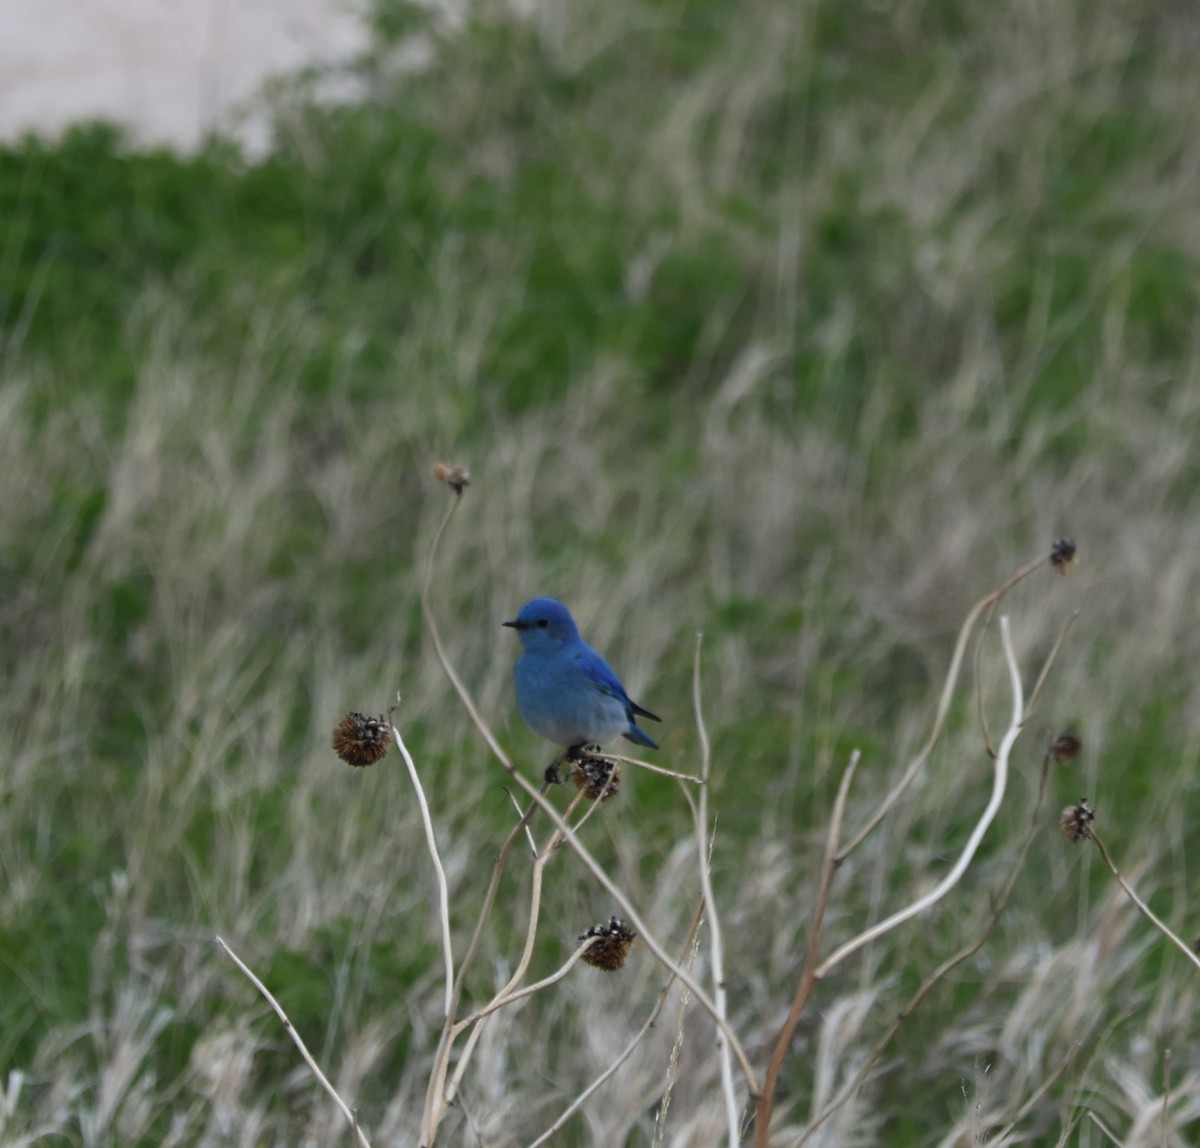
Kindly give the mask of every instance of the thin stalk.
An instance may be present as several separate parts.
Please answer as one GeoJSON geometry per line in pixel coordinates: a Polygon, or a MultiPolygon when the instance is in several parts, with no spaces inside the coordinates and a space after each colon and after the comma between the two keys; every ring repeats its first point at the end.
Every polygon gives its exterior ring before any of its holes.
{"type": "Polygon", "coordinates": [[[220,936],[214,936],[215,942],[233,961],[241,971],[270,1005],[283,1024],[286,1031],[321,1086],[340,1109],[352,1129],[360,1148],[370,1148],[369,1143],[359,1124],[355,1113],[340,1096],[324,1074],[308,1050],[283,1008],[262,982],[220,936]]]}
{"type": "MultiPolygon", "coordinates": [[[[695,819],[695,826],[702,893],[708,908],[708,926],[712,945],[711,962],[714,1003],[721,1021],[727,1021],[727,997],[725,988],[724,949],[719,916],[711,878],[710,844],[707,840],[709,783],[711,764],[711,747],[703,715],[701,684],[701,660],[702,634],[697,634],[693,670],[693,705],[701,755],[701,767],[698,814],[695,819]]],[[[725,1104],[729,1148],[737,1148],[739,1140],[739,1110],[734,1087],[733,1068],[728,1044],[718,1032],[717,1044],[721,1062],[722,1091],[725,1104]]]]}
{"type": "Polygon", "coordinates": [[[1106,847],[1093,829],[1088,834],[1097,847],[1107,867],[1122,889],[1142,915],[1186,956],[1194,964],[1200,969],[1200,956],[1159,918],[1140,897],[1119,871],[1115,865],[1106,847]]]}
{"type": "Polygon", "coordinates": [[[942,734],[960,673],[968,638],[981,613],[989,606],[999,601],[1018,583],[1043,565],[1047,559],[1040,557],[1022,566],[999,587],[978,600],[969,612],[960,629],[930,734],[897,783],[888,793],[864,825],[842,850],[837,860],[842,861],[855,851],[883,820],[923,767],[942,734]]]}
{"type": "Polygon", "coordinates": [[[447,877],[440,857],[427,800],[413,759],[405,744],[397,727],[391,720],[391,715],[395,708],[394,704],[389,713],[389,721],[394,740],[405,761],[417,798],[428,848],[436,875],[439,899],[439,917],[441,926],[445,983],[444,1003],[445,1017],[450,1019],[455,997],[455,978],[450,919],[450,914],[447,877]]]}
{"type": "MultiPolygon", "coordinates": [[[[646,1021],[614,1061],[574,1100],[545,1132],[530,1144],[527,1148],[540,1148],[549,1141],[551,1137],[563,1127],[567,1121],[619,1068],[626,1061],[656,1022],[664,1007],[670,990],[676,978],[670,972],[660,992],[655,1005],[646,1021]]],[[[694,944],[703,918],[704,906],[701,902],[684,947],[685,954],[694,944]]]]}
{"type": "Polygon", "coordinates": [[[787,1017],[773,1047],[762,1091],[756,1102],[755,1129],[755,1148],[768,1148],[770,1125],[774,1094],[782,1067],[800,1018],[815,985],[821,933],[834,875],[839,866],[838,853],[841,829],[851,784],[861,757],[860,751],[854,750],[843,774],[834,803],[815,903],[804,968],[787,1017]]]}
{"type": "Polygon", "coordinates": [[[1006,791],[1010,754],[1023,728],[1024,702],[1021,679],[1012,647],[1009,620],[1005,615],[1000,621],[1001,636],[1013,694],[1013,709],[1010,723],[1000,743],[994,760],[993,787],[989,801],[973,830],[960,856],[945,878],[930,892],[843,944],[816,969],[815,976],[819,980],[850,955],[936,904],[954,888],[968,868],[987,830],[998,813],[1006,791]]]}

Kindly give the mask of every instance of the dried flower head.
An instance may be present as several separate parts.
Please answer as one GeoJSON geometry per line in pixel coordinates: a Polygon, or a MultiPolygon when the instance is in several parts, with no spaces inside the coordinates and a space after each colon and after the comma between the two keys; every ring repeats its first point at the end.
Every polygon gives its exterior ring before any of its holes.
{"type": "Polygon", "coordinates": [[[1066,839],[1074,843],[1092,838],[1092,824],[1095,818],[1094,810],[1084,797],[1078,804],[1064,808],[1060,816],[1059,823],[1060,829],[1066,839]]]}
{"type": "Polygon", "coordinates": [[[1057,570],[1059,574],[1065,576],[1069,566],[1073,565],[1076,559],[1076,545],[1073,539],[1066,535],[1054,541],[1050,555],[1050,564],[1053,569],[1057,570]]]}
{"type": "Polygon", "coordinates": [[[1066,765],[1077,757],[1081,748],[1081,738],[1073,731],[1067,731],[1054,738],[1050,744],[1049,751],[1056,763],[1060,765],[1066,765]]]}
{"type": "Polygon", "coordinates": [[[351,766],[370,766],[385,757],[388,751],[390,738],[386,717],[369,717],[356,712],[344,716],[333,729],[332,745],[339,758],[351,766]]]}
{"type": "Polygon", "coordinates": [[[448,485],[456,495],[461,495],[470,482],[470,475],[467,469],[460,465],[452,465],[439,461],[434,465],[433,476],[438,480],[448,485]]]}
{"type": "Polygon", "coordinates": [[[583,941],[592,938],[599,938],[587,949],[582,958],[586,963],[606,971],[614,971],[623,967],[630,947],[637,934],[618,918],[613,915],[607,925],[593,925],[585,933],[580,935],[579,940],[583,941]]]}
{"type": "Polygon", "coordinates": [[[620,763],[596,753],[578,749],[571,758],[572,766],[570,777],[574,784],[591,801],[607,801],[617,793],[622,775],[620,763]]]}

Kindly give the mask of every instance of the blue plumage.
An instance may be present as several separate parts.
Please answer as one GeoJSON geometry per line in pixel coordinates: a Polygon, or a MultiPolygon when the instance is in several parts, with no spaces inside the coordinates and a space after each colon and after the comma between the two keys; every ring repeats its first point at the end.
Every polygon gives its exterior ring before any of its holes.
{"type": "Polygon", "coordinates": [[[607,661],[581,638],[574,620],[564,604],[550,598],[535,598],[523,606],[514,620],[503,624],[517,630],[524,651],[513,668],[519,709],[526,723],[538,734],[566,748],[584,745],[600,745],[618,735],[643,746],[658,748],[657,743],[635,724],[638,716],[660,721],[657,716],[632,701],[607,661]]]}

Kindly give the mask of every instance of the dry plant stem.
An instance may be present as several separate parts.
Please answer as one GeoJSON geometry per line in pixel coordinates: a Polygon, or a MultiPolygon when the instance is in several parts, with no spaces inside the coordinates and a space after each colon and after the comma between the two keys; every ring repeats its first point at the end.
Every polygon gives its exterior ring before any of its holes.
{"type": "Polygon", "coordinates": [[[337,1105],[347,1120],[361,1148],[370,1148],[369,1143],[359,1124],[355,1113],[343,1100],[323,1073],[310,1053],[282,1007],[262,982],[219,935],[213,938],[275,1011],[296,1047],[322,1087],[337,1105]]]}
{"type": "Polygon", "coordinates": [[[461,500],[461,495],[456,494],[435,534],[429,553],[421,596],[422,613],[434,645],[435,652],[442,667],[476,727],[492,751],[511,772],[512,768],[490,729],[483,720],[468,692],[455,671],[444,648],[430,601],[430,592],[436,554],[441,538],[461,500]]]}
{"type": "MultiPolygon", "coordinates": [[[[434,538],[422,594],[422,608],[438,659],[477,729],[494,755],[516,784],[541,808],[563,835],[566,842],[597,881],[613,898],[627,921],[639,934],[647,949],[689,989],[697,1001],[714,1020],[733,1051],[751,1094],[758,1094],[757,1077],[743,1047],[730,1026],[719,1015],[714,1003],[699,983],[676,962],[646,924],[627,895],[616,885],[565,822],[547,797],[516,769],[483,719],[465,687],[453,669],[440,638],[429,602],[429,592],[437,543],[453,512],[453,504],[434,538]]],[[[420,1144],[427,1146],[432,1142],[424,1133],[420,1144]]]]}
{"type": "Polygon", "coordinates": [[[627,922],[638,934],[651,953],[687,987],[697,1001],[712,1018],[731,1048],[752,1094],[758,1091],[756,1076],[743,1047],[730,1026],[719,1014],[714,1003],[695,978],[682,969],[649,928],[628,896],[608,875],[562,818],[557,809],[538,791],[536,787],[505,761],[505,765],[514,781],[541,807],[554,825],[561,831],[566,842],[596,880],[616,902],[627,922]]]}
{"type": "Polygon", "coordinates": [[[494,907],[499,885],[516,841],[526,832],[537,806],[532,803],[520,820],[508,834],[496,858],[484,900],[468,949],[460,964],[450,1008],[444,1020],[443,1029],[435,1054],[423,1112],[421,1145],[432,1145],[438,1124],[445,1110],[444,1095],[453,1040],[453,1020],[460,1002],[465,975],[472,966],[481,946],[485,929],[494,907]]]}
{"type": "MultiPolygon", "coordinates": [[[[615,777],[610,777],[604,788],[596,799],[590,801],[589,806],[574,828],[577,834],[587,823],[603,806],[604,802],[611,793],[615,791],[614,783],[615,777]]],[[[573,809],[582,795],[582,791],[572,802],[569,809],[573,809]]],[[[560,844],[562,840],[557,840],[555,848],[560,844]]]]}
{"type": "Polygon", "coordinates": [[[698,784],[702,784],[702,779],[691,774],[671,770],[639,759],[617,754],[607,754],[603,756],[615,761],[632,765],[650,772],[682,781],[698,784]]]}
{"type": "Polygon", "coordinates": [[[800,1018],[815,985],[821,932],[834,874],[839,866],[838,849],[842,823],[850,787],[861,757],[860,751],[854,750],[844,771],[834,803],[813,914],[804,968],[788,1015],[774,1045],[761,1093],[756,1100],[755,1125],[755,1148],[767,1148],[774,1094],[782,1067],[800,1018]]]}
{"type": "MultiPolygon", "coordinates": [[[[713,998],[720,1020],[727,1021],[727,1000],[725,984],[723,939],[711,877],[710,845],[707,839],[709,782],[711,763],[711,747],[703,716],[701,689],[701,660],[702,634],[697,633],[693,669],[693,704],[701,754],[701,769],[698,814],[695,819],[695,826],[702,893],[708,908],[708,925],[711,941],[711,960],[713,987],[713,998]]],[[[734,1089],[733,1068],[728,1045],[718,1031],[717,1045],[721,1061],[721,1078],[730,1148],[737,1148],[739,1137],[739,1109],[734,1089]]]]}
{"type": "Polygon", "coordinates": [[[1060,630],[1058,636],[1047,657],[1040,673],[1030,694],[1025,713],[1026,722],[1031,717],[1036,707],[1046,680],[1067,635],[1079,616],[1079,610],[1074,610],[1067,618],[1060,630]]]}
{"type": "MultiPolygon", "coordinates": [[[[522,981],[531,962],[540,915],[543,876],[546,864],[561,843],[561,836],[557,831],[535,860],[532,875],[529,917],[523,950],[517,967],[507,983],[495,996],[492,1003],[503,1002],[522,981]]],[[[451,1032],[452,1039],[470,1026],[474,1018],[469,1017],[452,1025],[451,1032]]],[[[563,816],[569,818],[583,799],[583,794],[578,792],[563,816]]],[[[483,1011],[482,1016],[495,1010],[489,1005],[483,1011]]]]}
{"type": "MultiPolygon", "coordinates": [[[[1016,860],[1000,893],[993,899],[991,914],[981,935],[948,958],[930,973],[897,1014],[896,1018],[872,1049],[853,1077],[810,1123],[793,1148],[801,1148],[832,1115],[847,1103],[866,1079],[872,1069],[908,1018],[914,1014],[934,987],[955,968],[981,950],[992,934],[1012,894],[1040,825],[1052,758],[1048,751],[1043,757],[1037,794],[1025,834],[1018,849],[1016,860]]],[[[1047,660],[1047,667],[1057,654],[1061,640],[1053,649],[1047,660]]],[[[1032,711],[1033,698],[1026,708],[1026,717],[1032,711]]]]}
{"type": "Polygon", "coordinates": [[[455,977],[451,934],[448,884],[444,867],[440,858],[428,803],[414,761],[389,713],[389,720],[394,740],[404,759],[417,797],[428,848],[436,875],[439,899],[439,915],[442,935],[445,981],[444,1006],[446,1019],[451,1017],[455,996],[455,977]]]}
{"type": "Polygon", "coordinates": [[[567,974],[592,946],[598,942],[598,937],[589,937],[576,948],[564,964],[554,973],[538,981],[517,990],[504,990],[485,1006],[459,1022],[456,1028],[460,1032],[484,1019],[505,1006],[537,992],[564,978],[567,974]]]}
{"type": "MultiPolygon", "coordinates": [[[[1043,664],[1025,708],[1024,719],[1027,723],[1036,708],[1042,690],[1063,643],[1079,614],[1077,609],[1071,613],[1061,627],[1054,643],[1043,664]]],[[[995,751],[991,741],[983,699],[980,664],[984,638],[988,631],[991,615],[989,611],[989,618],[982,631],[976,647],[975,675],[977,699],[977,708],[986,749],[989,756],[994,757],[995,751]]]]}
{"type": "Polygon", "coordinates": [[[942,734],[960,672],[968,638],[981,613],[990,606],[998,602],[1018,583],[1045,564],[1045,558],[1041,557],[1028,563],[1013,574],[1000,587],[981,598],[970,610],[960,630],[936,713],[933,727],[928,738],[896,784],[888,793],[865,824],[840,852],[838,860],[843,861],[873,832],[921,770],[942,734]]]}
{"type": "Polygon", "coordinates": [[[1093,830],[1091,834],[1091,839],[1097,847],[1107,867],[1123,890],[1142,914],[1195,965],[1200,969],[1200,956],[1161,920],[1138,895],[1119,872],[1103,842],[1093,830]]]}
{"type": "Polygon", "coordinates": [[[982,659],[984,644],[995,608],[994,602],[976,640],[974,655],[973,673],[976,697],[976,705],[986,752],[990,758],[995,756],[995,750],[993,745],[984,702],[983,688],[982,659]]]}
{"type": "Polygon", "coordinates": [[[535,840],[526,820],[527,812],[531,812],[536,807],[531,805],[529,811],[522,811],[515,795],[506,786],[504,790],[509,797],[516,811],[521,819],[521,824],[525,826],[525,832],[531,851],[532,856],[536,858],[538,851],[535,840]]]}
{"type": "Polygon", "coordinates": [[[478,1014],[468,1019],[472,1026],[454,1073],[445,1091],[445,1102],[447,1107],[455,1103],[459,1087],[484,1028],[491,1015],[508,1004],[554,983],[566,975],[594,941],[591,937],[588,942],[581,945],[558,971],[542,981],[517,992],[510,991],[496,998],[478,1014]]]}
{"type": "MultiPolygon", "coordinates": [[[[609,1080],[629,1057],[656,1022],[664,1007],[670,990],[676,978],[673,973],[668,973],[668,977],[660,991],[655,1005],[646,1021],[614,1061],[581,1093],[571,1103],[547,1130],[527,1147],[538,1148],[548,1142],[553,1135],[560,1130],[574,1113],[609,1080]]],[[[684,960],[688,951],[693,948],[703,919],[704,903],[701,902],[684,947],[684,960]]]]}
{"type": "Polygon", "coordinates": [[[987,830],[998,812],[1006,791],[1009,761],[1012,749],[1023,728],[1024,702],[1022,685],[1012,646],[1008,619],[1005,615],[1000,621],[1001,638],[1008,667],[1013,698],[1012,717],[998,748],[994,762],[992,794],[984,811],[974,828],[960,856],[946,877],[930,892],[843,944],[817,968],[815,975],[819,980],[850,955],[929,908],[940,900],[956,885],[968,868],[987,830]]]}

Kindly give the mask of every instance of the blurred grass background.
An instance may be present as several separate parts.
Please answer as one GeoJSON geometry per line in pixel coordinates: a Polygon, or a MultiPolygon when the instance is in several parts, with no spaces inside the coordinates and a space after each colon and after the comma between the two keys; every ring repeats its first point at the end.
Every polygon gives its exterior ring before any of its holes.
{"type": "MultiPolygon", "coordinates": [[[[6,1144],[332,1144],[347,1136],[275,1021],[210,943],[220,931],[265,978],[379,1144],[412,1143],[438,1024],[440,963],[430,876],[409,786],[393,757],[366,773],[344,769],[328,747],[335,719],[404,694],[399,719],[433,802],[463,944],[512,806],[421,633],[419,574],[449,494],[429,477],[436,458],[469,465],[475,479],[441,553],[434,600],[456,666],[532,775],[548,753],[513,717],[511,636],[498,625],[535,592],[562,597],[638,698],[665,718],[663,763],[697,767],[689,681],[695,631],[704,631],[705,711],[714,740],[715,880],[724,902],[734,1023],[761,1062],[794,988],[833,790],[852,747],[865,752],[849,819],[860,822],[926,735],[957,627],[970,603],[1064,532],[1081,545],[1071,578],[1035,575],[1008,600],[1028,685],[1069,612],[1082,611],[1020,749],[1008,805],[964,886],[922,922],[893,934],[823,984],[783,1075],[776,1140],[785,1145],[855,1067],[925,972],[981,929],[1028,817],[1046,737],[1071,725],[1085,738],[1081,760],[1057,774],[1027,870],[991,943],[933,994],[820,1144],[982,1144],[1019,1111],[1022,1143],[1102,1144],[1093,1111],[1128,1144],[1187,1144],[1200,1114],[1195,969],[1135,917],[1088,852],[1058,837],[1056,809],[1087,793],[1109,844],[1157,911],[1190,938],[1189,849],[1197,813],[1200,508],[1200,22],[1187,4],[930,0],[620,0],[593,6],[473,4],[459,20],[379,0],[373,50],[352,69],[360,101],[332,104],[315,73],[275,86],[276,146],[253,161],[219,138],[194,157],[134,150],[103,124],[0,148],[0,731],[0,1138],[6,1144]]],[[[617,979],[582,973],[489,1030],[446,1143],[528,1143],[643,1021],[662,981],[645,956],[617,979]]],[[[827,928],[839,940],[909,900],[944,873],[986,799],[989,771],[969,685],[941,748],[888,825],[840,873],[827,928]]],[[[681,942],[698,898],[687,807],[666,780],[639,774],[589,827],[591,843],[666,935],[681,942]]],[[[671,1038],[668,1022],[558,1143],[648,1143],[671,1038]]],[[[723,1142],[709,1026],[691,1017],[665,1144],[723,1142]]],[[[612,907],[565,855],[551,868],[541,973],[612,907]]],[[[470,999],[507,979],[524,905],[520,873],[470,999]]],[[[993,730],[1009,707],[994,633],[979,660],[993,730]]]]}

